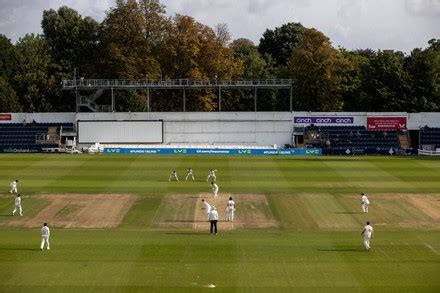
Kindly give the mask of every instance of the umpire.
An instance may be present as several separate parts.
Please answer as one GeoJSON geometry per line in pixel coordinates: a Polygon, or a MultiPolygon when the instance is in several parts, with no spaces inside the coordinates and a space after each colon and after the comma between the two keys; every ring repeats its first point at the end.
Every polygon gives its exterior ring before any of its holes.
{"type": "Polygon", "coordinates": [[[218,217],[218,213],[215,207],[216,206],[212,206],[209,214],[210,226],[210,233],[213,234],[217,235],[217,227],[218,217]]]}

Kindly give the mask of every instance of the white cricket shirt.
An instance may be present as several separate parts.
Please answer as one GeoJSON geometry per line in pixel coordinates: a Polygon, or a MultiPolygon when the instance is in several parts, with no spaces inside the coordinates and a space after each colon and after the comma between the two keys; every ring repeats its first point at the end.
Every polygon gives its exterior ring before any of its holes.
{"type": "Polygon", "coordinates": [[[48,226],[43,226],[41,229],[41,236],[45,237],[50,236],[50,230],[48,226]]]}
{"type": "Polygon", "coordinates": [[[364,235],[367,237],[371,237],[373,231],[373,227],[370,225],[366,225],[364,228],[364,232],[365,230],[364,235]]]}

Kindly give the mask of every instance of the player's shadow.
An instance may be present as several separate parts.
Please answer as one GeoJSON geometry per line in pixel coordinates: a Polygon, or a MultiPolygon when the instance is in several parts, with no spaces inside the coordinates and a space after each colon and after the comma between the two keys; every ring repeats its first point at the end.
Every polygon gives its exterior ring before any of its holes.
{"type": "Polygon", "coordinates": [[[205,232],[191,232],[187,231],[189,232],[167,232],[164,234],[173,235],[211,235],[205,232]]]}
{"type": "Polygon", "coordinates": [[[346,248],[334,248],[330,249],[317,249],[318,251],[327,252],[363,252],[366,250],[362,249],[346,248]]]}
{"type": "Polygon", "coordinates": [[[187,220],[166,220],[163,222],[172,223],[194,223],[201,222],[203,221],[187,220]]]}
{"type": "Polygon", "coordinates": [[[36,248],[30,249],[32,248],[4,248],[0,247],[0,250],[7,251],[40,251],[40,249],[36,248]]]}
{"type": "Polygon", "coordinates": [[[332,213],[339,214],[363,214],[363,212],[357,212],[345,211],[343,212],[334,212],[332,213]]]}

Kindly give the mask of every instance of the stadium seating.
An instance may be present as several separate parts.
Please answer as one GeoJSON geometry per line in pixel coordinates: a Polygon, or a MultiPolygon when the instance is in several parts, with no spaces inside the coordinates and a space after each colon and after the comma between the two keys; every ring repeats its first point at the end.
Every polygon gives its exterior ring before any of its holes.
{"type": "Polygon", "coordinates": [[[436,128],[424,127],[420,129],[420,143],[421,147],[426,146],[433,146],[433,150],[434,149],[440,148],[440,128],[436,128]]]}
{"type": "Polygon", "coordinates": [[[56,133],[59,137],[61,129],[65,131],[73,131],[73,123],[26,123],[28,124],[20,123],[2,123],[0,126],[0,148],[19,148],[23,149],[28,148],[54,148],[59,147],[59,143],[54,143],[53,139],[48,143],[44,141],[44,138],[49,132],[49,128],[56,128],[56,133]],[[42,137],[43,139],[38,139],[42,137]]]}
{"type": "MultiPolygon", "coordinates": [[[[398,131],[376,131],[366,130],[366,128],[362,126],[308,126],[305,131],[305,137],[310,138],[310,133],[313,133],[311,145],[315,147],[321,147],[325,149],[339,150],[343,150],[357,148],[370,148],[388,150],[392,148],[397,150],[399,147],[398,131]]],[[[306,144],[310,145],[310,143],[306,139],[306,144]]]]}

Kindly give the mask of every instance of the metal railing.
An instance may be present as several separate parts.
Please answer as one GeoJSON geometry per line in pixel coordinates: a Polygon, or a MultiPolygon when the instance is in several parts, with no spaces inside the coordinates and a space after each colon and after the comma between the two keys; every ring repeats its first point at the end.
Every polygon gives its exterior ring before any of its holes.
{"type": "Polygon", "coordinates": [[[78,88],[83,89],[121,88],[134,88],[138,89],[143,88],[214,88],[218,87],[233,88],[250,88],[254,87],[261,88],[270,88],[274,87],[283,88],[290,88],[292,85],[292,79],[273,79],[251,80],[227,80],[213,79],[203,80],[181,79],[144,79],[134,80],[118,79],[114,80],[102,79],[76,79],[72,80],[62,80],[62,88],[65,90],[69,90],[78,88]]]}

